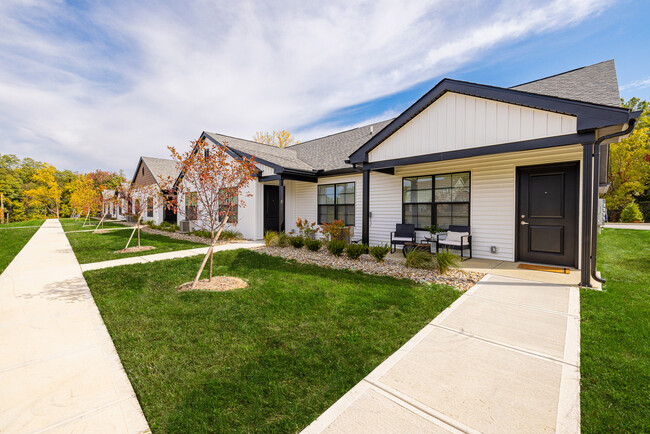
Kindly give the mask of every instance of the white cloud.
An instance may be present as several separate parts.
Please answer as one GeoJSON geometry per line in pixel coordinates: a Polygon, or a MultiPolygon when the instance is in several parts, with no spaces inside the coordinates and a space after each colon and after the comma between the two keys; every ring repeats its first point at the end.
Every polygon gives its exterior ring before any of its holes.
{"type": "Polygon", "coordinates": [[[632,89],[642,89],[650,87],[650,77],[647,77],[647,78],[631,82],[621,86],[619,86],[619,90],[622,91],[632,89]]]}
{"type": "MultiPolygon", "coordinates": [[[[166,145],[182,146],[205,129],[248,138],[257,130],[285,128],[294,131],[306,125],[311,125],[334,111],[407,89],[415,84],[449,72],[519,39],[571,25],[607,8],[609,0],[557,0],[542,4],[536,1],[462,3],[448,0],[408,2],[392,1],[356,1],[212,2],[112,2],[108,5],[87,4],[84,10],[74,9],[62,2],[6,2],[0,8],[0,83],[0,152],[24,155],[78,170],[124,168],[129,175],[140,155],[167,156],[166,145]]],[[[303,131],[299,138],[305,140],[336,129],[325,122],[303,131]]]]}

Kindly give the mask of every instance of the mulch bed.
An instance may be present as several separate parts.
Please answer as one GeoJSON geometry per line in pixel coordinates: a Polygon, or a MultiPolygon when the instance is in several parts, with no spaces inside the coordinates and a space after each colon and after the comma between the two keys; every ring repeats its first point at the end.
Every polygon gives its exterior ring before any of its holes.
{"type": "Polygon", "coordinates": [[[119,250],[114,253],[126,253],[139,252],[151,250],[155,249],[155,247],[153,246],[143,246],[137,247],[131,247],[124,249],[119,250]]]}
{"type": "MultiPolygon", "coordinates": [[[[239,278],[230,276],[213,276],[211,282],[207,279],[202,279],[197,282],[197,284],[193,290],[223,292],[235,289],[245,288],[249,285],[247,282],[239,278]]],[[[187,282],[178,287],[178,292],[187,291],[191,291],[192,282],[187,282]]]]}
{"type": "Polygon", "coordinates": [[[369,255],[362,255],[358,260],[352,260],[343,255],[339,257],[332,255],[324,248],[317,252],[312,252],[304,248],[298,249],[291,247],[282,248],[278,247],[261,247],[255,250],[261,253],[284,258],[307,264],[312,264],[327,268],[338,269],[346,269],[363,272],[369,274],[382,275],[408,279],[421,283],[444,284],[451,286],[462,292],[466,291],[479,281],[486,274],[459,269],[450,269],[444,274],[440,274],[438,270],[432,269],[419,269],[406,267],[403,262],[388,258],[381,262],[377,261],[369,255]]]}

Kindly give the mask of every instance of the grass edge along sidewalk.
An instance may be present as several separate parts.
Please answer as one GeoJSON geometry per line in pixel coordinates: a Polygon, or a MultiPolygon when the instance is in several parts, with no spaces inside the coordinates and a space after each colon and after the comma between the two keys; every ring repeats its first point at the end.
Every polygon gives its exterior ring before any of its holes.
{"type": "Polygon", "coordinates": [[[648,342],[650,335],[650,231],[643,231],[619,229],[603,229],[599,239],[598,265],[603,277],[607,279],[603,291],[581,290],[581,417],[583,433],[610,432],[650,432],[650,394],[647,389],[650,384],[650,346],[648,342]]]}
{"type": "MultiPolygon", "coordinates": [[[[82,232],[66,232],[67,237],[80,264],[99,262],[117,259],[183,250],[205,247],[205,244],[172,238],[164,235],[153,234],[141,231],[141,246],[155,246],[157,248],[145,251],[126,253],[114,253],[124,248],[131,234],[131,230],[115,230],[104,233],[82,232]]],[[[130,247],[137,246],[137,234],[131,242],[130,247]]]]}
{"type": "Polygon", "coordinates": [[[411,281],[296,263],[246,250],[215,253],[215,274],[239,277],[249,282],[249,287],[225,292],[176,292],[177,285],[192,280],[200,262],[199,257],[89,271],[84,274],[153,432],[198,432],[219,429],[237,431],[297,431],[305,427],[458,297],[460,293],[448,286],[419,284],[411,281]]]}
{"type": "Polygon", "coordinates": [[[43,223],[43,219],[24,222],[17,222],[6,224],[1,226],[0,235],[0,274],[6,269],[16,256],[22,249],[37,231],[43,223]]]}

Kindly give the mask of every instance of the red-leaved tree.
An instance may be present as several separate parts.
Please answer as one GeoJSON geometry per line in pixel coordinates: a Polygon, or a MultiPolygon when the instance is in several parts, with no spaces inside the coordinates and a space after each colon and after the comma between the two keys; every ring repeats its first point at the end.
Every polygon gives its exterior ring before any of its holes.
{"type": "Polygon", "coordinates": [[[212,281],[213,259],[214,246],[227,224],[240,209],[246,207],[245,198],[250,196],[246,189],[258,170],[253,159],[243,158],[239,160],[228,155],[226,148],[216,143],[202,139],[198,141],[192,141],[190,149],[185,152],[179,152],[173,147],[168,147],[171,155],[182,175],[175,185],[176,180],[168,180],[168,188],[175,189],[177,194],[169,201],[168,206],[188,220],[193,220],[198,228],[209,232],[211,238],[210,247],[192,284],[192,290],[198,281],[208,259],[210,260],[209,281],[212,281]],[[178,204],[179,196],[184,203],[178,204]]]}

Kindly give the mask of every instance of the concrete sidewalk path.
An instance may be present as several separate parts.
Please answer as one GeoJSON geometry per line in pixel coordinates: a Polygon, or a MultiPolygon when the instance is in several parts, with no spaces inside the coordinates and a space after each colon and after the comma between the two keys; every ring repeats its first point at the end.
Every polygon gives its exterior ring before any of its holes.
{"type": "Polygon", "coordinates": [[[303,432],[353,433],[461,432],[528,433],[549,432],[576,433],[580,431],[579,372],[579,293],[578,287],[523,280],[501,276],[487,275],[327,410],[303,432]]]}
{"type": "Polygon", "coordinates": [[[650,230],[650,223],[606,223],[602,226],[605,228],[612,229],[621,229],[642,230],[650,230]]]}
{"type": "Polygon", "coordinates": [[[2,274],[0,280],[0,432],[15,433],[42,432],[94,432],[133,433],[148,432],[149,428],[136,397],[85,281],[78,263],[58,220],[47,220],[2,274]]]}
{"type": "MultiPolygon", "coordinates": [[[[152,262],[171,259],[181,258],[199,255],[205,255],[210,247],[199,248],[175,251],[156,254],[138,256],[86,264],[82,264],[81,268],[83,272],[93,270],[119,266],[152,262]]],[[[214,251],[217,252],[244,248],[248,249],[265,246],[263,242],[251,241],[245,241],[243,242],[237,242],[219,245],[215,247],[214,251]]]]}

